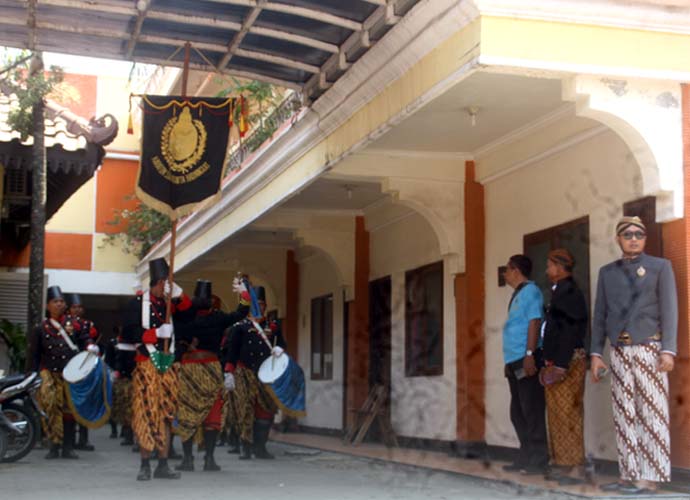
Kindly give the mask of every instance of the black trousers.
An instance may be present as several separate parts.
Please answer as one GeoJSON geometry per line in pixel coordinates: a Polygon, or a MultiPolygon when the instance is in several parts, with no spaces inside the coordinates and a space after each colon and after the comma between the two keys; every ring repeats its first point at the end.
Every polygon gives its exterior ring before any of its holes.
{"type": "Polygon", "coordinates": [[[520,442],[520,450],[517,464],[525,468],[545,468],[549,462],[545,417],[545,398],[544,389],[539,382],[538,376],[526,377],[518,380],[510,369],[506,369],[506,376],[508,380],[511,394],[510,417],[520,442]]]}

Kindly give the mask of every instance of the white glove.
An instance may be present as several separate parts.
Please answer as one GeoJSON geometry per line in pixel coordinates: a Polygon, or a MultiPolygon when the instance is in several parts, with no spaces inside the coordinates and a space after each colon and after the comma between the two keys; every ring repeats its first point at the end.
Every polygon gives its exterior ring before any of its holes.
{"type": "Polygon", "coordinates": [[[275,357],[279,357],[284,353],[284,349],[277,345],[272,348],[272,353],[275,357]]]}
{"type": "Polygon", "coordinates": [[[240,293],[248,291],[244,282],[244,281],[237,277],[233,279],[232,288],[233,292],[240,294],[240,293]]]}
{"type": "Polygon", "coordinates": [[[182,295],[183,291],[181,287],[174,282],[172,284],[172,290],[171,292],[170,282],[166,280],[164,287],[164,294],[169,295],[173,298],[178,298],[182,295]]]}
{"type": "Polygon", "coordinates": [[[86,347],[86,351],[87,351],[90,353],[96,354],[96,355],[100,354],[100,350],[98,346],[95,344],[90,344],[86,347]]]}
{"type": "Polygon", "coordinates": [[[173,325],[169,323],[165,323],[156,329],[156,334],[157,338],[162,339],[170,339],[174,330],[173,329],[173,325]]]}
{"type": "Polygon", "coordinates": [[[224,387],[229,391],[233,391],[235,388],[235,382],[234,375],[231,373],[225,373],[224,378],[224,387]]]}

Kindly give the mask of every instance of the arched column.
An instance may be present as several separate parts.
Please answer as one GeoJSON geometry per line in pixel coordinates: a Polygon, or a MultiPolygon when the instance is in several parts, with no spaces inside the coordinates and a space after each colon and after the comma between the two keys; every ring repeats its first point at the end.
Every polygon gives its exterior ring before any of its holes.
{"type": "Polygon", "coordinates": [[[683,217],[683,176],[681,90],[679,83],[638,79],[616,79],[585,75],[578,75],[563,81],[563,99],[576,102],[576,115],[596,120],[610,127],[625,141],[640,167],[642,191],[644,195],[656,196],[657,201],[657,222],[663,222],[683,217]]]}

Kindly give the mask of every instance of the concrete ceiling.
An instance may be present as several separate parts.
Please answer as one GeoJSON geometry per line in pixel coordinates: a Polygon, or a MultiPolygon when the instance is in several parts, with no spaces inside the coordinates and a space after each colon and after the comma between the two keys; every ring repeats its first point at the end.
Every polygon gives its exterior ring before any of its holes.
{"type": "Polygon", "coordinates": [[[294,209],[352,211],[362,210],[388,195],[382,194],[379,183],[355,182],[320,178],[280,206],[286,209],[294,209]]]}
{"type": "Polygon", "coordinates": [[[535,78],[497,73],[475,72],[392,129],[369,147],[380,149],[471,153],[486,144],[562,106],[560,79],[535,78]],[[476,122],[473,127],[468,107],[477,107],[476,122]]]}

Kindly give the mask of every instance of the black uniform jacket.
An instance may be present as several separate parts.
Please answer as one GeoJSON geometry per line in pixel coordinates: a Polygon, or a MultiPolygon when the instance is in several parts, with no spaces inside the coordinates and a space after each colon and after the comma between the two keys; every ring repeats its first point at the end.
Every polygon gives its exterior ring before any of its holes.
{"type": "Polygon", "coordinates": [[[550,361],[557,366],[563,368],[568,368],[575,349],[584,347],[588,324],[588,311],[584,295],[571,276],[557,282],[556,287],[552,292],[551,300],[546,312],[546,323],[543,342],[543,352],[545,361],[550,361]]]}
{"type": "Polygon", "coordinates": [[[221,311],[213,311],[207,314],[199,310],[194,320],[188,323],[181,325],[176,332],[176,337],[181,341],[190,344],[196,337],[197,341],[196,349],[207,351],[220,355],[223,336],[226,329],[244,319],[247,315],[250,309],[248,305],[239,304],[237,309],[233,312],[229,313],[225,313],[221,311]]]}
{"type": "MultiPolygon", "coordinates": [[[[60,334],[58,329],[54,327],[49,319],[44,319],[41,324],[34,328],[29,339],[29,346],[28,355],[26,361],[26,371],[39,371],[43,369],[61,373],[65,366],[69,361],[77,352],[72,350],[60,334]]],[[[76,346],[80,346],[81,340],[77,337],[81,330],[75,330],[71,324],[72,319],[68,316],[62,316],[58,321],[76,346]],[[72,330],[71,335],[69,330],[72,330]]]]}
{"type": "MultiPolygon", "coordinates": [[[[223,349],[222,361],[225,366],[225,371],[233,371],[240,363],[256,373],[262,362],[271,355],[271,350],[248,318],[232,326],[223,349]]],[[[267,338],[272,345],[276,345],[286,349],[287,346],[277,321],[261,322],[260,326],[265,329],[267,338]]]]}
{"type": "MultiPolygon", "coordinates": [[[[164,299],[150,295],[151,304],[150,313],[150,323],[148,331],[142,327],[142,312],[143,294],[139,294],[125,306],[123,313],[122,341],[126,343],[141,344],[137,349],[137,354],[149,358],[149,352],[143,344],[145,335],[155,338],[155,330],[165,322],[166,308],[166,303],[164,299]]],[[[173,300],[173,321],[175,328],[193,319],[194,310],[190,298],[183,294],[181,298],[173,300]]],[[[156,349],[162,351],[164,347],[164,339],[156,339],[155,345],[156,349]]]]}

